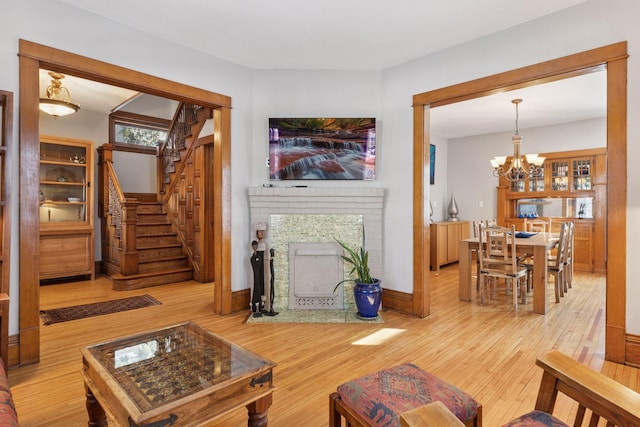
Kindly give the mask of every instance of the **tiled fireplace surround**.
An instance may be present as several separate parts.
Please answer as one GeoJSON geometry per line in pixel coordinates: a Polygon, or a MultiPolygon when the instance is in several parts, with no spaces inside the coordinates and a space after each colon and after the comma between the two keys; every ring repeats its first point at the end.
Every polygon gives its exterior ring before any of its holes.
{"type": "MultiPolygon", "coordinates": [[[[361,244],[363,229],[366,237],[366,248],[369,253],[369,263],[373,277],[382,278],[382,222],[384,190],[380,188],[331,188],[309,187],[250,187],[248,191],[251,223],[251,238],[255,239],[255,224],[261,220],[267,224],[266,240],[269,247],[275,249],[274,264],[275,309],[342,308],[350,309],[353,305],[352,283],[347,283],[343,291],[334,296],[333,289],[336,282],[336,272],[326,265],[333,258],[342,263],[338,254],[341,250],[333,238],[339,239],[353,248],[361,244]],[[294,262],[294,254],[289,252],[290,246],[294,248],[307,243],[311,245],[311,249],[299,251],[311,255],[329,255],[334,249],[326,249],[332,245],[337,253],[334,257],[320,257],[320,274],[314,274],[308,261],[294,262]],[[310,278],[312,290],[308,292],[303,289],[305,284],[290,283],[296,277],[310,278]],[[293,274],[294,267],[303,270],[303,274],[293,274]]],[[[346,274],[352,269],[347,263],[343,269],[346,274]]]]}

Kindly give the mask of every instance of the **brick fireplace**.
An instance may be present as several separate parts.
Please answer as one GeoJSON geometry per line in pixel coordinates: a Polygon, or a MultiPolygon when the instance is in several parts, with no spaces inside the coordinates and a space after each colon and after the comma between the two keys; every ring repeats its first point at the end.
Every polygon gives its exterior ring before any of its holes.
{"type": "MultiPolygon", "coordinates": [[[[351,265],[345,265],[340,257],[342,250],[335,242],[334,237],[353,247],[361,245],[364,230],[372,276],[382,278],[382,221],[384,190],[380,188],[311,188],[289,187],[252,187],[248,189],[251,225],[251,239],[255,236],[255,224],[261,220],[267,224],[266,242],[275,251],[274,260],[275,309],[349,309],[353,307],[352,282],[342,286],[334,295],[333,288],[351,269],[351,265]]],[[[250,241],[246,247],[251,250],[250,241]]]]}

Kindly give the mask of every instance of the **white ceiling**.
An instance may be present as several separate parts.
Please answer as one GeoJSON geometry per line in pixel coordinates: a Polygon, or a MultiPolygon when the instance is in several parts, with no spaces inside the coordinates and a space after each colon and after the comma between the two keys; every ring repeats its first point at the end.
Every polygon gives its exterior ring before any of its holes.
{"type": "MultiPolygon", "coordinates": [[[[326,0],[319,2],[296,0],[135,0],[59,0],[77,7],[167,40],[255,69],[379,70],[501,30],[580,3],[586,0],[547,0],[525,1],[503,0],[402,0],[390,4],[389,0],[326,0]],[[149,11],[163,11],[149,16],[149,11]]],[[[515,98],[525,99],[520,106],[520,129],[530,127],[603,117],[606,112],[606,72],[599,72],[432,109],[432,134],[452,138],[513,130],[515,126],[515,111],[511,100],[515,98]]],[[[63,81],[81,107],[90,111],[107,113],[136,93],[68,76],[63,81]]],[[[45,73],[41,80],[41,94],[51,79],[45,73]]]]}
{"type": "Polygon", "coordinates": [[[586,0],[396,0],[325,0],[319,1],[295,0],[60,0],[66,3],[153,35],[253,69],[381,70],[415,58],[509,28],[580,3],[586,0]]]}

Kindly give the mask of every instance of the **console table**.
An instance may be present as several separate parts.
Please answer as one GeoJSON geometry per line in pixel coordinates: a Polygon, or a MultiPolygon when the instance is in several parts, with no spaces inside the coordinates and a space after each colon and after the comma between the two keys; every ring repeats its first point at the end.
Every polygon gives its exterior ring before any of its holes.
{"type": "Polygon", "coordinates": [[[430,262],[431,270],[439,271],[441,266],[447,264],[459,261],[459,244],[460,240],[469,238],[470,228],[469,221],[447,221],[445,222],[432,223],[430,226],[430,262]]]}

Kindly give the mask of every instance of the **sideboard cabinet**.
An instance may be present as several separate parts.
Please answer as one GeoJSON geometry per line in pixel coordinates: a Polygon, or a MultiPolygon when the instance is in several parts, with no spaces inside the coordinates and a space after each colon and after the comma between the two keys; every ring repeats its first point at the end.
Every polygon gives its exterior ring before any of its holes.
{"type": "Polygon", "coordinates": [[[498,193],[497,221],[501,225],[515,225],[517,229],[522,229],[523,217],[538,217],[551,220],[553,231],[557,232],[563,222],[572,221],[575,225],[574,250],[574,266],[576,270],[605,273],[607,180],[606,159],[606,148],[598,148],[563,152],[541,153],[545,158],[542,174],[534,179],[526,179],[516,182],[509,182],[504,177],[499,178],[498,193]]]}
{"type": "Polygon", "coordinates": [[[95,279],[93,208],[93,143],[89,141],[47,136],[40,137],[39,204],[40,232],[39,253],[40,279],[50,279],[85,275],[95,279]]]}
{"type": "Polygon", "coordinates": [[[459,252],[460,240],[469,238],[470,234],[470,226],[468,221],[448,221],[446,222],[431,223],[430,228],[430,266],[433,271],[440,271],[440,266],[459,261],[459,252]]]}

